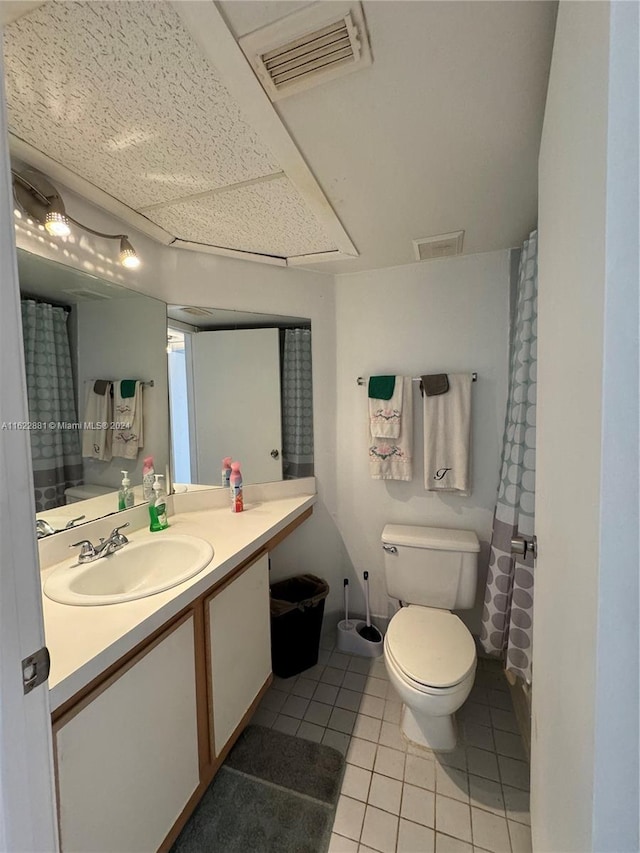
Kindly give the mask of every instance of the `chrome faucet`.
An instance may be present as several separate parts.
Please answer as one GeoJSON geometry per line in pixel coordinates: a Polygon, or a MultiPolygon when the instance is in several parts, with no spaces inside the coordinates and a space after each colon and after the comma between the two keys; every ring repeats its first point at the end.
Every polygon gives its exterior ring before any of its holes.
{"type": "Polygon", "coordinates": [[[81,547],[80,553],[78,557],[78,563],[84,563],[91,562],[100,558],[108,556],[126,545],[129,541],[125,535],[120,533],[120,530],[129,526],[128,522],[113,530],[107,539],[101,538],[99,545],[94,545],[87,539],[80,541],[69,546],[70,548],[81,547]]]}
{"type": "MultiPolygon", "coordinates": [[[[60,529],[53,528],[51,524],[44,519],[36,519],[36,531],[38,539],[60,532],[60,529]]],[[[85,519],[86,515],[82,515],[71,520],[66,524],[64,529],[71,529],[76,523],[85,519]]]]}

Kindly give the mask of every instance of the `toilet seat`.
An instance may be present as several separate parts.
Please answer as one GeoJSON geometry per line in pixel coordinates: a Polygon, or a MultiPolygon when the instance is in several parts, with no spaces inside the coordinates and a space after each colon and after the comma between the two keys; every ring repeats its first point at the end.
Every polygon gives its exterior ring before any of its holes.
{"type": "Polygon", "coordinates": [[[385,637],[385,651],[400,672],[416,689],[430,692],[434,690],[443,691],[454,688],[462,682],[474,671],[476,663],[476,650],[474,641],[469,631],[459,617],[449,611],[413,605],[401,609],[392,618],[385,637]]]}

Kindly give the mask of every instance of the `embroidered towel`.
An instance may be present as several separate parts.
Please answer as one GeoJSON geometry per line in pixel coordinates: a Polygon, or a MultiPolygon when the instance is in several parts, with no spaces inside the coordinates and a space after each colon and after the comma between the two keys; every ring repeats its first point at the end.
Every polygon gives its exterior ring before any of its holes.
{"type": "Polygon", "coordinates": [[[449,390],[446,394],[423,397],[424,418],[424,444],[425,490],[449,492],[467,496],[471,494],[470,450],[471,444],[471,374],[449,374],[449,390]]]}
{"type": "Polygon", "coordinates": [[[402,414],[399,437],[390,439],[382,437],[369,438],[369,452],[370,474],[373,479],[385,479],[409,481],[413,477],[412,464],[413,438],[412,389],[412,382],[410,377],[396,377],[403,380],[402,414]]]}
{"type": "Polygon", "coordinates": [[[85,383],[86,391],[84,417],[84,427],[82,433],[82,457],[105,461],[110,461],[112,457],[112,432],[109,425],[113,419],[112,410],[111,382],[103,380],[90,380],[85,383]],[[102,389],[102,393],[98,393],[102,389]]]}
{"type": "MultiPolygon", "coordinates": [[[[396,375],[393,393],[389,399],[369,398],[370,433],[372,438],[383,437],[398,438],[401,433],[401,425],[403,402],[403,390],[404,378],[396,375]]],[[[412,379],[406,378],[409,383],[412,379]]]]}
{"type": "Polygon", "coordinates": [[[142,385],[140,381],[135,381],[135,392],[133,396],[126,396],[122,395],[129,393],[131,380],[115,382],[114,401],[114,422],[126,425],[113,430],[113,456],[128,459],[136,459],[139,448],[143,448],[143,412],[142,385]]]}

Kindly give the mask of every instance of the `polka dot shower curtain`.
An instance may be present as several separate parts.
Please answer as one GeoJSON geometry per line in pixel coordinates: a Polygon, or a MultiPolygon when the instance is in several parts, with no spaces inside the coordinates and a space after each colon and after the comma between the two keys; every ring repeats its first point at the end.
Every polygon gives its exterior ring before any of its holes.
{"type": "Polygon", "coordinates": [[[73,428],[77,421],[66,312],[64,308],[28,300],[21,300],[23,335],[25,354],[32,463],[34,482],[36,513],[65,504],[64,492],[65,488],[83,483],[80,435],[79,430],[73,428]]]}
{"type": "Polygon", "coordinates": [[[313,425],[312,392],[311,329],[296,328],[284,330],[284,336],[282,362],[282,437],[283,447],[283,478],[289,479],[313,476],[313,425]]]}
{"type": "Polygon", "coordinates": [[[506,669],[527,681],[531,682],[532,626],[534,571],[532,556],[513,558],[510,547],[511,537],[518,535],[531,538],[534,532],[537,312],[537,231],[524,244],[520,260],[517,290],[517,305],[510,350],[509,392],[508,396],[499,490],[494,517],[489,566],[482,619],[481,642],[487,654],[504,658],[506,669]]]}

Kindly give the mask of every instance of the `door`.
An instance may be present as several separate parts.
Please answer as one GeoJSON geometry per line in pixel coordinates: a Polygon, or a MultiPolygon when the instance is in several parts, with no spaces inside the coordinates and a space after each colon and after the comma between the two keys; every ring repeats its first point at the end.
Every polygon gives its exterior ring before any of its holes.
{"type": "Polygon", "coordinates": [[[272,482],[282,479],[279,332],[276,328],[202,332],[191,335],[191,361],[193,381],[190,385],[191,394],[190,407],[194,422],[193,438],[195,445],[191,450],[193,483],[218,485],[221,479],[221,461],[227,455],[240,462],[244,483],[272,482]]]}

